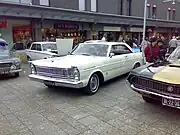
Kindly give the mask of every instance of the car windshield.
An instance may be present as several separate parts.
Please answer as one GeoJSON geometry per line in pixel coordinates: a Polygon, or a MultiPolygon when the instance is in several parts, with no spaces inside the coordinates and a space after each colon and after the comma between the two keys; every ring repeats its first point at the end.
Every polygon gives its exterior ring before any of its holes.
{"type": "Polygon", "coordinates": [[[169,60],[174,61],[180,60],[180,46],[176,48],[169,57],[169,60]]]}
{"type": "Polygon", "coordinates": [[[43,48],[43,51],[46,51],[57,50],[57,45],[54,43],[45,43],[47,44],[42,44],[43,48]]]}
{"type": "Polygon", "coordinates": [[[0,59],[4,58],[5,57],[9,57],[10,56],[8,48],[8,44],[5,42],[1,42],[0,40],[0,59]]]}
{"type": "Polygon", "coordinates": [[[92,44],[82,43],[83,44],[79,44],[71,54],[74,55],[80,55],[95,56],[99,56],[103,57],[107,56],[107,54],[109,46],[104,44],[94,44],[96,43],[92,44]]]}

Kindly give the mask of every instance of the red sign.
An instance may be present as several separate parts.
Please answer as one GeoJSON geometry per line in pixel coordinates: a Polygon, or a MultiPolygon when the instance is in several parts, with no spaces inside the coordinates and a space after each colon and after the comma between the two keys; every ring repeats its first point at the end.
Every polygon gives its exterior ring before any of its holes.
{"type": "Polygon", "coordinates": [[[0,28],[7,28],[7,21],[0,21],[0,28]]]}

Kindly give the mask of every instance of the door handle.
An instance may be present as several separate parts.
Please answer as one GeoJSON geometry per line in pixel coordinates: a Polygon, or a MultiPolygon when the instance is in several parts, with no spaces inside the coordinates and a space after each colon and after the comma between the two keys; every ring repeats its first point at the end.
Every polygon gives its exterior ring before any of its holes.
{"type": "Polygon", "coordinates": [[[128,56],[125,56],[126,59],[128,56]]]}

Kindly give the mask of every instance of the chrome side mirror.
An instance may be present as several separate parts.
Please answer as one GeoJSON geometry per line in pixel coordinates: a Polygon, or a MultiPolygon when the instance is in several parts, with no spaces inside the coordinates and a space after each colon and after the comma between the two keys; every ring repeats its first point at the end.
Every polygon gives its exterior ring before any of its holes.
{"type": "Polygon", "coordinates": [[[115,54],[111,52],[109,55],[110,58],[112,58],[115,54]]]}

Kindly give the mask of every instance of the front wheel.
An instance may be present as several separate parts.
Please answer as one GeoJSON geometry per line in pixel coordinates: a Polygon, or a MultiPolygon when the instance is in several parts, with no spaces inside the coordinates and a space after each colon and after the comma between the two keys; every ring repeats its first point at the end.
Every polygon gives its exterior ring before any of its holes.
{"type": "Polygon", "coordinates": [[[44,83],[44,85],[48,87],[49,88],[55,88],[55,86],[47,84],[44,83]]]}
{"type": "Polygon", "coordinates": [[[86,88],[84,89],[87,94],[92,95],[96,93],[99,89],[100,83],[99,76],[96,74],[94,74],[90,77],[89,82],[86,88]]]}
{"type": "Polygon", "coordinates": [[[153,103],[155,101],[153,99],[147,96],[142,95],[143,100],[148,103],[153,103]]]}

